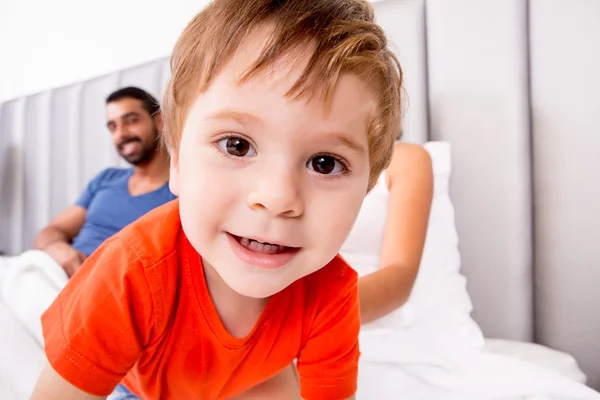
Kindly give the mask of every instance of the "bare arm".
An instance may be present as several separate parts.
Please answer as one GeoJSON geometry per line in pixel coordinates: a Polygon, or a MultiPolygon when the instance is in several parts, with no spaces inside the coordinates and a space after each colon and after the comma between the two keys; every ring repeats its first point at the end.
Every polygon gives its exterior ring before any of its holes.
{"type": "Polygon", "coordinates": [[[87,257],[72,247],[71,242],[77,236],[84,224],[87,212],[85,208],[77,205],[72,205],[52,220],[49,225],[38,234],[34,242],[34,249],[43,250],[61,266],[69,277],[73,275],[79,268],[85,259],[87,257]]]}
{"type": "Polygon", "coordinates": [[[40,250],[44,250],[53,243],[59,241],[69,243],[75,238],[85,223],[86,213],[86,209],[77,205],[72,205],[53,219],[48,226],[41,230],[40,232],[36,237],[34,243],[34,248],[40,250]]]}
{"type": "Polygon", "coordinates": [[[398,143],[395,148],[393,159],[390,166],[386,172],[387,182],[390,193],[387,219],[382,248],[380,263],[378,271],[363,277],[359,281],[361,316],[361,323],[368,323],[388,314],[403,305],[409,296],[416,278],[424,246],[433,194],[433,174],[430,156],[425,149],[420,146],[398,143]]]}
{"type": "Polygon", "coordinates": [[[63,378],[48,365],[47,365],[40,376],[30,400],[102,400],[106,399],[106,396],[96,396],[84,392],[72,385],[63,378]]]}
{"type": "MultiPolygon", "coordinates": [[[[305,399],[301,399],[300,394],[299,378],[294,365],[292,364],[277,375],[270,379],[254,387],[248,391],[231,400],[307,400],[305,399]]],[[[353,396],[345,400],[354,400],[356,396],[353,396]]]]}
{"type": "Polygon", "coordinates": [[[273,377],[261,383],[231,400],[301,400],[300,395],[300,389],[298,379],[294,365],[292,364],[273,377]]]}

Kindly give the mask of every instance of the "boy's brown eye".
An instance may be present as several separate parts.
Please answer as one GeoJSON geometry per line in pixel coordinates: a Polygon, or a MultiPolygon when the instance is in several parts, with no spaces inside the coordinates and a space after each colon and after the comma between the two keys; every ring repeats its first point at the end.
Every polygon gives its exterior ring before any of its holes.
{"type": "Polygon", "coordinates": [[[243,157],[254,156],[256,153],[253,147],[248,140],[238,137],[229,137],[221,140],[217,143],[220,148],[224,151],[233,156],[238,157],[243,157]]]}
{"type": "Polygon", "coordinates": [[[245,140],[238,138],[233,137],[228,139],[226,144],[228,153],[237,156],[241,157],[245,156],[248,152],[250,148],[250,144],[245,140]]]}
{"type": "Polygon", "coordinates": [[[331,174],[335,170],[337,161],[331,156],[315,156],[311,161],[311,166],[314,171],[321,174],[331,174]]]}

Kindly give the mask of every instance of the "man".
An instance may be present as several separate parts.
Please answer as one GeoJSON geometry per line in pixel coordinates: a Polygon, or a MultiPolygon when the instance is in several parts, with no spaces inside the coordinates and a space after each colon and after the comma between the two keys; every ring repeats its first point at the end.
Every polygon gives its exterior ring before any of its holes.
{"type": "Polygon", "coordinates": [[[70,276],[75,273],[86,258],[105,240],[149,211],[175,198],[168,188],[169,170],[169,160],[167,152],[158,139],[163,123],[158,102],[144,90],[133,87],[126,87],[109,95],[106,100],[106,124],[117,152],[130,164],[132,168],[107,168],[90,181],[79,199],[56,217],[35,238],[33,250],[16,257],[0,258],[0,300],[6,303],[37,339],[39,343],[43,343],[39,318],[42,312],[49,306],[70,276]]]}
{"type": "Polygon", "coordinates": [[[128,86],[113,93],[106,100],[106,113],[107,125],[117,152],[134,167],[130,169],[109,168],[103,171],[90,182],[78,201],[56,217],[37,235],[33,248],[45,251],[71,276],[86,258],[106,239],[150,210],[174,198],[168,188],[169,162],[166,150],[159,144],[158,135],[163,125],[158,103],[151,95],[140,89],[128,86]]]}

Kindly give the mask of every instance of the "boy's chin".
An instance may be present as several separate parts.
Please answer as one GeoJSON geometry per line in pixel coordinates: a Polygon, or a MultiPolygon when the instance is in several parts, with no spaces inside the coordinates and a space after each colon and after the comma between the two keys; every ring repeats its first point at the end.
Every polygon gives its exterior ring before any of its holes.
{"type": "Polygon", "coordinates": [[[277,293],[283,290],[288,285],[275,289],[271,287],[251,287],[240,285],[242,287],[232,287],[233,290],[242,296],[257,299],[267,299],[271,297],[277,293]]]}
{"type": "Polygon", "coordinates": [[[246,297],[257,299],[267,299],[288,287],[294,281],[285,282],[280,280],[267,282],[263,280],[260,282],[251,279],[242,279],[238,276],[233,279],[224,279],[225,283],[233,290],[240,295],[246,297]]]}

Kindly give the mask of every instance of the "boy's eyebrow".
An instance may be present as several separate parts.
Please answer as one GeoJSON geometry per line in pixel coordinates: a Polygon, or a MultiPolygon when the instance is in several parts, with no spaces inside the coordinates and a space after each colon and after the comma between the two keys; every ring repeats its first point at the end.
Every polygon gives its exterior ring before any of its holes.
{"type": "Polygon", "coordinates": [[[254,115],[247,113],[239,111],[233,110],[219,110],[208,114],[205,118],[206,120],[232,119],[241,124],[252,122],[260,122],[261,120],[260,118],[254,115]]]}
{"type": "MultiPolygon", "coordinates": [[[[228,119],[233,120],[243,125],[258,122],[262,122],[261,118],[257,116],[244,112],[228,109],[224,110],[220,110],[207,114],[204,119],[209,120],[219,120],[228,119]]],[[[332,138],[331,142],[336,145],[341,145],[347,147],[356,152],[361,153],[367,152],[363,146],[342,133],[336,132],[328,132],[323,134],[329,136],[332,138]]]]}
{"type": "Polygon", "coordinates": [[[336,144],[341,144],[339,145],[345,146],[358,153],[362,153],[366,152],[366,151],[362,145],[352,140],[345,135],[340,133],[333,133],[334,140],[336,144]]]}

